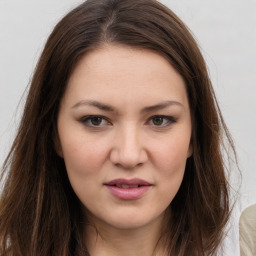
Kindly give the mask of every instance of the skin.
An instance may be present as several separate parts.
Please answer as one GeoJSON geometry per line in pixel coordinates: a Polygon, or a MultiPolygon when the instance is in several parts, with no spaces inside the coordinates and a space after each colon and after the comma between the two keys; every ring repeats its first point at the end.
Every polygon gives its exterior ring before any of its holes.
{"type": "MultiPolygon", "coordinates": [[[[68,175],[73,189],[85,208],[85,213],[91,224],[85,227],[87,236],[86,243],[91,256],[120,255],[152,255],[160,236],[165,216],[169,217],[167,210],[182,182],[187,158],[191,156],[192,152],[190,141],[191,137],[191,119],[188,99],[184,82],[182,78],[164,57],[150,50],[139,49],[116,45],[104,45],[99,48],[86,54],[77,65],[69,80],[65,94],[61,102],[58,120],[58,127],[59,143],[56,147],[57,153],[64,158],[68,175]],[[139,178],[151,183],[149,190],[139,198],[134,200],[124,200],[113,196],[104,184],[116,178],[139,178]],[[96,115],[101,117],[92,119],[87,117],[96,115]]],[[[161,245],[157,250],[157,256],[161,251],[161,245]]]]}

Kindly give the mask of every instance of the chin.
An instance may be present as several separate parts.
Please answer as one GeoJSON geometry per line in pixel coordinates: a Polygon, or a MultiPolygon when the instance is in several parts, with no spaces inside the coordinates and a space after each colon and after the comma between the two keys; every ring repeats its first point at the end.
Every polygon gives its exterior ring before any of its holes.
{"type": "Polygon", "coordinates": [[[121,213],[113,215],[114,216],[107,216],[102,220],[104,221],[106,225],[110,226],[113,228],[121,230],[133,230],[145,227],[148,225],[151,226],[152,224],[161,222],[164,214],[154,214],[142,213],[138,214],[138,211],[134,212],[135,211],[128,212],[123,210],[121,213]]]}

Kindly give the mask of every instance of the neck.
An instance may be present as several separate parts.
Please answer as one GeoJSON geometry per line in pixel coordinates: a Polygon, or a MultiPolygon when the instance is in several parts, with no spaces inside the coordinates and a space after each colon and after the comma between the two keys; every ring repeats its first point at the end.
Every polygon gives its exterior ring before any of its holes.
{"type": "Polygon", "coordinates": [[[162,228],[163,218],[159,218],[148,225],[134,229],[118,229],[105,224],[106,223],[94,223],[94,225],[86,225],[86,246],[91,256],[142,256],[155,256],[159,255],[163,256],[164,254],[163,246],[162,246],[160,238],[162,237],[162,228]]]}

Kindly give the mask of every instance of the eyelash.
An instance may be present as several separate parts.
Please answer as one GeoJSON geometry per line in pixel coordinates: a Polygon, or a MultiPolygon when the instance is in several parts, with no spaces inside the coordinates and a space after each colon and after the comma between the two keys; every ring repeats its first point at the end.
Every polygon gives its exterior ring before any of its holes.
{"type": "Polygon", "coordinates": [[[160,124],[162,125],[154,125],[153,123],[153,126],[163,128],[163,127],[167,127],[171,125],[177,121],[173,116],[157,115],[155,115],[151,117],[150,118],[148,121],[149,122],[153,122],[154,117],[156,119],[160,119],[165,120],[165,124],[164,125],[160,124]]]}
{"type": "Polygon", "coordinates": [[[103,119],[106,123],[107,122],[108,125],[111,124],[104,116],[98,115],[88,115],[90,116],[86,116],[79,120],[86,126],[92,128],[100,128],[102,126],[100,122],[100,124],[98,125],[92,124],[92,120],[97,118],[101,119],[101,123],[102,122],[103,119]]]}
{"type": "MultiPolygon", "coordinates": [[[[173,116],[158,115],[154,115],[147,120],[147,124],[151,122],[151,125],[155,127],[156,128],[161,128],[168,127],[177,121],[173,116]],[[153,123],[152,123],[154,119],[160,119],[164,122],[165,120],[165,123],[163,124],[157,125],[153,123]]],[[[86,127],[93,128],[101,128],[104,124],[102,126],[102,121],[106,122],[106,125],[111,125],[111,123],[106,117],[99,115],[88,115],[90,116],[86,116],[80,119],[80,123],[81,121],[86,127]],[[92,121],[93,119],[98,119],[96,118],[100,119],[100,123],[97,125],[93,124],[92,121]]],[[[93,120],[95,121],[97,120],[93,120]]]]}

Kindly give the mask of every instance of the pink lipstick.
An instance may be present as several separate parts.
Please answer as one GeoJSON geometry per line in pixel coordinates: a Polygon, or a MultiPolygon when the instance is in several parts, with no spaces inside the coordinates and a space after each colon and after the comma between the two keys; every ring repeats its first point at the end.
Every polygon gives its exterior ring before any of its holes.
{"type": "Polygon", "coordinates": [[[151,188],[152,184],[140,179],[135,178],[133,179],[116,179],[106,183],[104,185],[108,188],[112,195],[120,199],[127,200],[133,200],[138,199],[142,196],[151,188]]]}

